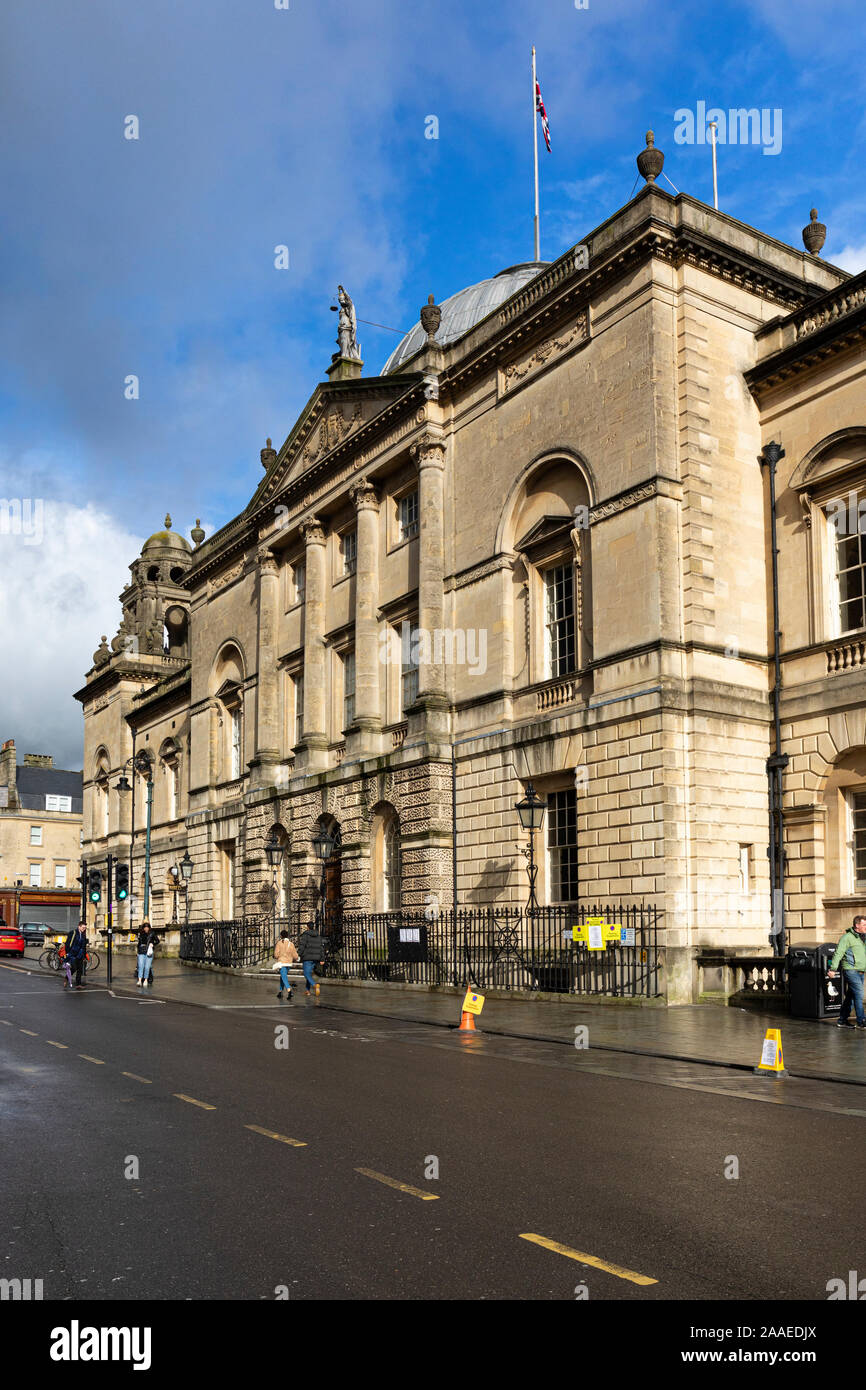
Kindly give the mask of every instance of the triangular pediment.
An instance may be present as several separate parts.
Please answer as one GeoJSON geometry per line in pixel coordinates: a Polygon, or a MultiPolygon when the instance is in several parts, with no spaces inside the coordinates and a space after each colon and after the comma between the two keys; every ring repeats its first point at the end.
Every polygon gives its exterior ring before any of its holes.
{"type": "Polygon", "coordinates": [[[400,376],[319,383],[293,428],[271,464],[250,505],[251,510],[274,498],[289,485],[342,446],[403,395],[417,381],[416,377],[400,376]]]}
{"type": "Polygon", "coordinates": [[[518,540],[515,547],[518,552],[527,552],[544,542],[548,542],[565,536],[575,526],[572,516],[555,516],[545,515],[536,522],[527,533],[518,540]]]}

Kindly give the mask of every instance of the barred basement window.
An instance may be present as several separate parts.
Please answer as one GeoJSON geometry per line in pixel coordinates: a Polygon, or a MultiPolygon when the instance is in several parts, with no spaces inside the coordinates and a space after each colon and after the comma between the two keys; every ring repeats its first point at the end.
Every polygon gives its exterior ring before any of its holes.
{"type": "Polygon", "coordinates": [[[551,793],[547,799],[548,866],[549,898],[551,902],[575,902],[579,897],[578,885],[577,816],[576,793],[574,789],[551,793]]]}
{"type": "Polygon", "coordinates": [[[419,498],[418,492],[415,491],[399,499],[399,522],[401,541],[417,536],[418,532],[419,498]]]}
{"type": "Polygon", "coordinates": [[[576,637],[574,565],[569,563],[551,568],[545,572],[546,632],[546,665],[548,679],[572,674],[576,668],[576,637]]]}
{"type": "Polygon", "coordinates": [[[866,892],[866,792],[854,792],[851,799],[852,813],[852,847],[854,892],[866,892]]]}

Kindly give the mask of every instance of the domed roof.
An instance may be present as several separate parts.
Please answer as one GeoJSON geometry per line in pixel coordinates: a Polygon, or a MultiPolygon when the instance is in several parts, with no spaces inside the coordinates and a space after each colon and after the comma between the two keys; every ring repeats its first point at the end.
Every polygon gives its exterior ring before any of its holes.
{"type": "Polygon", "coordinates": [[[188,554],[191,553],[191,547],[188,541],[181,535],[171,530],[171,515],[167,514],[165,520],[165,529],[157,532],[150,536],[142,548],[142,555],[153,550],[179,550],[188,554]]]}
{"type": "MultiPolygon", "coordinates": [[[[547,266],[547,262],[531,262],[513,266],[488,279],[466,288],[447,298],[441,305],[442,314],[440,326],[435,339],[437,344],[445,346],[461,337],[547,266]]],[[[389,357],[382,370],[382,375],[399,371],[426,343],[426,333],[419,321],[404,337],[389,357]]]]}

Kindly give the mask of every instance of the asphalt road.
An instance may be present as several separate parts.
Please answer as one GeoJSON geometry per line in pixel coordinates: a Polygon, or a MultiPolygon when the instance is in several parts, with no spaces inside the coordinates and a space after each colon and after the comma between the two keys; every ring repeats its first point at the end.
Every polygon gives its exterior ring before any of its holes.
{"type": "Polygon", "coordinates": [[[0,1278],[43,1278],[45,1299],[273,1300],[282,1289],[293,1299],[574,1299],[584,1284],[592,1300],[826,1299],[827,1280],[865,1267],[861,1220],[845,1222],[863,1148],[866,1108],[862,1088],[788,1079],[784,1085],[689,1064],[588,1053],[552,1044],[444,1033],[440,1028],[348,1016],[311,1001],[240,1008],[200,1008],[142,996],[112,996],[101,986],[70,994],[54,979],[0,966],[0,1162],[4,1176],[0,1239],[0,1278]]]}

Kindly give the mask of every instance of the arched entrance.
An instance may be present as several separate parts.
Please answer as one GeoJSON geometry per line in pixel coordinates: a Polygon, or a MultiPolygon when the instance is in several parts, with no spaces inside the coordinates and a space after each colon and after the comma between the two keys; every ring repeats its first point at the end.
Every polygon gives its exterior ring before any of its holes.
{"type": "Polygon", "coordinates": [[[313,839],[317,846],[317,856],[320,860],[321,870],[316,916],[325,939],[329,955],[339,950],[341,944],[343,899],[342,888],[342,838],[339,824],[333,816],[324,815],[318,818],[313,834],[313,839]],[[323,845],[327,852],[321,853],[323,845]]]}

